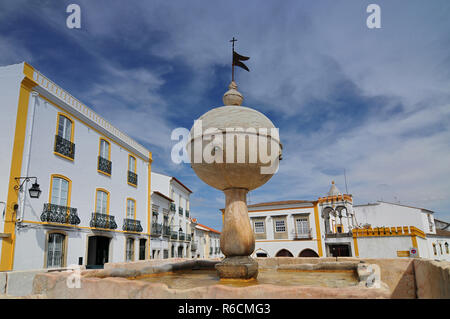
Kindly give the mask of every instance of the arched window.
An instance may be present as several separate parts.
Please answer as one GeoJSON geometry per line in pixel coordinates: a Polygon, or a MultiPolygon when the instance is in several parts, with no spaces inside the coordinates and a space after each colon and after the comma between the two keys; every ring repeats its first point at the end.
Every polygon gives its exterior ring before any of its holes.
{"type": "Polygon", "coordinates": [[[51,184],[49,198],[50,203],[56,205],[67,207],[70,206],[70,201],[71,181],[67,178],[61,175],[55,174],[51,176],[51,184]]]}
{"type": "Polygon", "coordinates": [[[74,126],[73,120],[71,120],[68,116],[61,114],[63,113],[58,113],[57,122],[56,134],[55,139],[54,152],[55,154],[70,160],[74,160],[75,148],[75,144],[73,144],[74,126]]]}
{"type": "Polygon", "coordinates": [[[127,198],[127,205],[126,218],[131,219],[135,219],[136,215],[136,204],[135,200],[131,198],[127,198]]]}
{"type": "Polygon", "coordinates": [[[101,189],[97,189],[96,192],[96,213],[107,214],[109,214],[109,193],[105,190],[101,189]]]}
{"type": "Polygon", "coordinates": [[[434,243],[432,244],[433,248],[433,251],[434,255],[438,255],[437,254],[436,244],[434,243]]]}
{"type": "Polygon", "coordinates": [[[300,252],[299,257],[319,257],[319,256],[314,250],[310,249],[305,249],[300,252]]]}
{"type": "Polygon", "coordinates": [[[46,268],[57,268],[65,266],[65,244],[66,236],[61,233],[54,232],[48,234],[47,241],[46,268]]]}
{"type": "Polygon", "coordinates": [[[108,176],[111,176],[112,169],[111,154],[111,149],[110,144],[106,139],[102,138],[100,138],[99,147],[98,166],[98,170],[99,172],[108,176]]]}
{"type": "Polygon", "coordinates": [[[289,250],[285,249],[281,249],[280,252],[279,250],[275,256],[276,257],[293,257],[293,255],[289,250]]]}
{"type": "Polygon", "coordinates": [[[65,116],[59,113],[58,118],[58,125],[57,130],[58,130],[57,134],[62,138],[66,139],[64,140],[72,141],[72,130],[73,124],[72,120],[65,116]]]}

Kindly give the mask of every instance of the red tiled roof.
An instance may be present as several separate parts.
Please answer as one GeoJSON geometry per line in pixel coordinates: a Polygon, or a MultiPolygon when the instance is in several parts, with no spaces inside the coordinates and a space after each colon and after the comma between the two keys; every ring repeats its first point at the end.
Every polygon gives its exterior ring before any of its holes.
{"type": "Polygon", "coordinates": [[[171,202],[172,202],[174,201],[170,198],[166,196],[158,191],[153,191],[154,194],[159,195],[159,196],[164,198],[171,202]]]}
{"type": "Polygon", "coordinates": [[[215,233],[221,234],[219,233],[222,233],[214,229],[199,223],[196,224],[207,229],[215,233]]]}
{"type": "Polygon", "coordinates": [[[193,193],[191,190],[180,181],[175,177],[172,177],[173,181],[174,180],[188,191],[191,193],[193,193]]]}

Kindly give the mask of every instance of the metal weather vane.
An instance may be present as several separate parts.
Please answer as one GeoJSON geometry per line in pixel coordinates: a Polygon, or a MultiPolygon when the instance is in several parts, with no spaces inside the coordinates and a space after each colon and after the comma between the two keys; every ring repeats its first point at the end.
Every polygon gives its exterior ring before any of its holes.
{"type": "Polygon", "coordinates": [[[249,57],[243,56],[234,51],[234,42],[236,42],[238,40],[233,37],[233,39],[229,41],[232,42],[232,51],[233,55],[232,64],[232,81],[234,81],[234,66],[238,66],[244,69],[249,72],[250,71],[248,67],[242,62],[240,61],[245,61],[249,59],[249,57]]]}

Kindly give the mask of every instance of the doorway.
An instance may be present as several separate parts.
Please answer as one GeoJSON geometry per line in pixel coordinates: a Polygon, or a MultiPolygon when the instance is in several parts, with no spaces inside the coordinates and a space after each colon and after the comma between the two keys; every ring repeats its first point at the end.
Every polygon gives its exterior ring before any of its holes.
{"type": "Polygon", "coordinates": [[[109,250],[110,238],[103,236],[90,236],[88,240],[88,255],[86,269],[101,269],[105,266],[103,265],[108,262],[109,254],[109,250]]]}
{"type": "Polygon", "coordinates": [[[329,251],[332,257],[351,257],[351,254],[350,245],[342,244],[335,244],[337,245],[332,244],[334,245],[329,245],[329,251]]]}
{"type": "Polygon", "coordinates": [[[140,239],[139,242],[139,260],[145,260],[147,240],[145,239],[140,239]]]}

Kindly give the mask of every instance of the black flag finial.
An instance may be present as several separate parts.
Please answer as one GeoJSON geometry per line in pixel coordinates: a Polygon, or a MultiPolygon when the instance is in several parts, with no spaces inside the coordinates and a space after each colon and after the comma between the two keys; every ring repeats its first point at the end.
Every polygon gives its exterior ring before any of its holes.
{"type": "Polygon", "coordinates": [[[232,50],[233,54],[232,65],[232,81],[234,81],[234,66],[238,66],[244,69],[249,72],[250,71],[248,67],[243,63],[240,61],[245,61],[249,59],[249,57],[243,56],[234,51],[234,42],[238,41],[233,36],[232,40],[229,41],[232,42],[232,50]]]}

